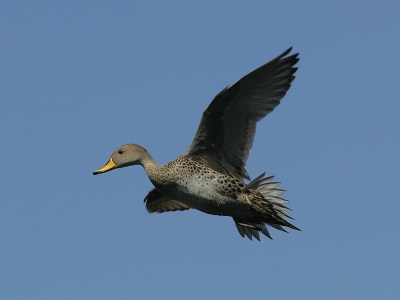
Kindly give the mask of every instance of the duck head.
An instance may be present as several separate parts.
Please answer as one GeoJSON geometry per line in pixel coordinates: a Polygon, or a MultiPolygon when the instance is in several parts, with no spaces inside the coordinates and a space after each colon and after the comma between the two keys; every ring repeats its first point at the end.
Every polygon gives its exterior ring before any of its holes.
{"type": "Polygon", "coordinates": [[[134,144],[127,144],[120,147],[114,151],[106,165],[93,172],[93,175],[95,175],[107,172],[117,168],[121,168],[130,166],[135,165],[142,165],[143,160],[149,156],[149,155],[146,149],[138,145],[134,144]]]}

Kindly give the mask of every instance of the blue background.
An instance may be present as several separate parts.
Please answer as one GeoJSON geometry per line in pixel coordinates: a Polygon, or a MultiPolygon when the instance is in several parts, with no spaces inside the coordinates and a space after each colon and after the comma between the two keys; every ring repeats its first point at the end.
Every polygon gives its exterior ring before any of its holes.
{"type": "Polygon", "coordinates": [[[0,5],[0,162],[0,299],[390,299],[400,298],[399,217],[400,142],[399,135],[400,1],[357,1],[344,1],[65,1],[2,1],[0,5]],[[113,150],[124,143],[137,143],[147,148],[157,161],[163,165],[184,152],[192,140],[204,109],[220,90],[290,47],[301,55],[296,80],[279,107],[259,124],[253,149],[247,167],[252,179],[265,171],[281,182],[296,226],[303,230],[287,234],[271,229],[272,241],[263,236],[261,242],[242,239],[230,218],[213,216],[194,211],[148,215],[143,200],[151,185],[142,168],[127,168],[94,177],[91,172],[105,164],[113,150]]]}

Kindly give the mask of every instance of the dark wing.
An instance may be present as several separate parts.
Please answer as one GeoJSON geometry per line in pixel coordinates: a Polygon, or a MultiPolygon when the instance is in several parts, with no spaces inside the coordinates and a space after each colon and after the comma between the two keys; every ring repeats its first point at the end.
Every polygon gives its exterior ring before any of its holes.
{"type": "Polygon", "coordinates": [[[158,212],[160,213],[168,211],[186,210],[191,208],[189,206],[183,203],[165,196],[159,192],[155,187],[154,189],[150,190],[150,191],[144,200],[145,203],[146,201],[146,207],[149,213],[158,212]]]}
{"type": "Polygon", "coordinates": [[[204,112],[198,129],[193,141],[189,148],[183,155],[200,162],[217,171],[239,179],[250,179],[245,167],[253,143],[257,122],[263,118],[276,107],[289,89],[294,78],[294,74],[298,68],[293,67],[298,61],[298,54],[285,57],[292,49],[289,49],[274,59],[245,76],[232,86],[224,89],[218,94],[204,112]]]}

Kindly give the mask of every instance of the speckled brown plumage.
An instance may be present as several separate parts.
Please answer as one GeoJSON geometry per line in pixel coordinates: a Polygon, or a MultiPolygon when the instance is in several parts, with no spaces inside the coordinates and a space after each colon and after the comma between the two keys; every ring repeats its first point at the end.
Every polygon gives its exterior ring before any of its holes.
{"type": "Polygon", "coordinates": [[[298,62],[298,54],[287,56],[291,49],[245,76],[232,86],[224,89],[218,94],[204,112],[198,129],[194,139],[188,150],[182,155],[164,166],[158,165],[143,146],[127,144],[114,151],[108,163],[93,174],[103,173],[113,169],[136,165],[142,165],[155,188],[145,198],[146,206],[149,212],[165,212],[193,208],[206,213],[216,215],[229,216],[233,218],[240,234],[244,237],[259,239],[259,231],[271,238],[265,224],[286,232],[283,227],[300,230],[284,219],[291,218],[282,211],[290,210],[282,205],[288,201],[279,197],[284,191],[277,188],[280,183],[272,182],[273,177],[264,178],[264,173],[246,185],[243,180],[250,179],[245,167],[254,139],[256,124],[277,106],[290,87],[297,69],[293,66],[298,62]]]}

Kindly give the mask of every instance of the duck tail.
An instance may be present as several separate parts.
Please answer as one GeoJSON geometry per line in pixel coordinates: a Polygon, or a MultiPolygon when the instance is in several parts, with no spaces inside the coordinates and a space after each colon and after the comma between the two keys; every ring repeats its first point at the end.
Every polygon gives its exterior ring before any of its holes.
{"type": "Polygon", "coordinates": [[[280,184],[280,182],[272,182],[274,176],[264,177],[266,173],[263,173],[248,184],[248,187],[262,194],[266,201],[268,206],[273,209],[274,212],[279,220],[279,224],[275,223],[265,222],[256,223],[252,222],[247,222],[243,220],[238,220],[234,219],[238,230],[242,237],[247,236],[251,240],[253,236],[259,241],[259,234],[260,230],[268,238],[272,239],[265,224],[266,224],[278,230],[287,232],[282,226],[288,227],[292,229],[299,230],[299,229],[285,220],[283,219],[286,218],[293,219],[282,211],[290,211],[291,209],[283,205],[289,201],[279,197],[287,191],[277,188],[280,184]]]}
{"type": "Polygon", "coordinates": [[[265,173],[263,173],[256,178],[247,185],[248,187],[257,191],[262,194],[265,199],[272,204],[278,205],[273,209],[284,210],[291,210],[288,208],[281,205],[290,201],[278,197],[287,191],[280,189],[276,188],[280,185],[280,182],[272,182],[274,176],[270,176],[265,178],[264,179],[265,173]]]}

